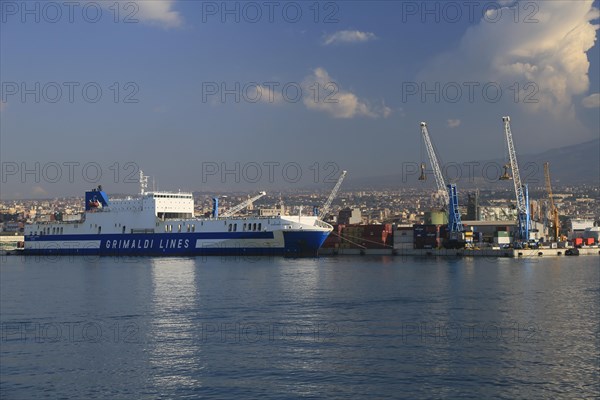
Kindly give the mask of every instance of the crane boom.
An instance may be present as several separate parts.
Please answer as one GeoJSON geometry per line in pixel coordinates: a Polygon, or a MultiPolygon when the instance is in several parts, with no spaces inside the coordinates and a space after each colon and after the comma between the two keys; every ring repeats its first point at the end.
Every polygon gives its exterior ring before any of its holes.
{"type": "Polygon", "coordinates": [[[516,203],[518,215],[519,229],[519,238],[525,241],[529,240],[529,212],[527,188],[522,185],[520,174],[513,139],[510,124],[510,117],[505,115],[502,119],[504,124],[504,130],[508,149],[510,164],[513,176],[513,180],[516,198],[516,203]]]}
{"type": "Polygon", "coordinates": [[[521,181],[520,174],[514,146],[510,124],[510,117],[506,116],[503,118],[505,134],[508,148],[509,155],[510,165],[512,172],[517,204],[517,210],[522,213],[527,212],[526,203],[524,194],[524,190],[521,181]]]}
{"type": "Polygon", "coordinates": [[[446,207],[449,203],[449,196],[445,182],[438,161],[435,151],[428,133],[427,124],[426,122],[421,122],[421,131],[430,162],[432,167],[436,183],[437,191],[443,201],[443,203],[446,207]]]}
{"type": "Polygon", "coordinates": [[[544,165],[544,169],[546,188],[548,196],[550,203],[550,207],[553,219],[553,228],[554,238],[557,242],[559,239],[559,225],[558,210],[554,202],[550,176],[549,165],[547,161],[544,165]]]}
{"type": "Polygon", "coordinates": [[[255,201],[261,198],[266,195],[266,192],[262,191],[257,195],[253,197],[248,199],[241,203],[235,206],[220,216],[226,218],[232,216],[236,214],[243,209],[247,207],[255,201]]]}
{"type": "Polygon", "coordinates": [[[343,170],[337,182],[325,203],[324,203],[319,214],[319,217],[322,221],[326,218],[330,210],[331,205],[337,194],[346,175],[347,171],[343,170]]]}

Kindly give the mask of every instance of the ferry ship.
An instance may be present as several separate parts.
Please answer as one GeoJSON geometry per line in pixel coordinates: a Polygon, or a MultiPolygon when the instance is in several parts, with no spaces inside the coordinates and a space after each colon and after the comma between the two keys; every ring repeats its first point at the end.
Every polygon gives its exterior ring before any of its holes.
{"type": "Polygon", "coordinates": [[[248,255],[255,256],[276,255],[297,257],[316,256],[319,249],[333,228],[316,216],[286,215],[241,217],[225,213],[223,217],[218,215],[218,200],[214,198],[214,209],[211,218],[194,218],[194,201],[192,193],[154,191],[146,192],[143,185],[140,195],[133,198],[111,200],[101,187],[85,193],[85,211],[78,222],[56,222],[27,224],[25,228],[24,249],[25,254],[79,255],[167,256],[232,255],[248,255]]]}

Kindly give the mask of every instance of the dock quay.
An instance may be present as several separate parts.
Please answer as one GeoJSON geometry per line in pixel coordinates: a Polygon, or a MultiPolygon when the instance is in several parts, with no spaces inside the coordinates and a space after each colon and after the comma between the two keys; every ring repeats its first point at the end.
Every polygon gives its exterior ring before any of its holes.
{"type": "MultiPolygon", "coordinates": [[[[511,258],[552,257],[556,257],[569,256],[568,252],[574,250],[569,248],[549,249],[448,249],[412,249],[408,248],[386,249],[367,249],[345,248],[331,249],[333,248],[324,248],[319,251],[319,256],[352,255],[378,255],[401,256],[432,257],[478,257],[511,258]]],[[[600,256],[600,248],[595,247],[577,249],[580,256],[600,256]]]]}

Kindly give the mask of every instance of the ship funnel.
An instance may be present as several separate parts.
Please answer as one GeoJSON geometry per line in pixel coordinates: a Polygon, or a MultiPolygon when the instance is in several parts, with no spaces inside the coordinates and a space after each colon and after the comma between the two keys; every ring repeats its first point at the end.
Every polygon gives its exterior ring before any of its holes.
{"type": "Polygon", "coordinates": [[[425,168],[425,164],[423,163],[421,163],[421,173],[418,179],[418,180],[423,181],[427,180],[426,179],[425,168]]]}
{"type": "Polygon", "coordinates": [[[214,197],[213,200],[213,212],[212,214],[213,218],[217,219],[219,215],[218,202],[218,197],[214,197]]]}

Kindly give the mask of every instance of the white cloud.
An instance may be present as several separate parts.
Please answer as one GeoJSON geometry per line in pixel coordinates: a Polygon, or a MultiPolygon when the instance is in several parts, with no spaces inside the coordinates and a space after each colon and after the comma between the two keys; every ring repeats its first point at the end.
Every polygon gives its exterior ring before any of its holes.
{"type": "Polygon", "coordinates": [[[47,196],[48,194],[48,192],[40,186],[34,186],[31,190],[31,194],[35,197],[40,197],[47,196]]]}
{"type": "Polygon", "coordinates": [[[447,122],[447,126],[450,128],[455,128],[461,125],[461,120],[459,119],[448,119],[447,122]]]}
{"type": "Polygon", "coordinates": [[[140,9],[140,19],[150,22],[155,22],[165,27],[170,28],[182,26],[183,21],[179,12],[172,10],[174,2],[173,0],[161,0],[159,1],[155,0],[149,1],[145,0],[143,1],[138,1],[140,9]]]}
{"type": "MultiPolygon", "coordinates": [[[[546,111],[558,116],[567,114],[573,117],[573,96],[585,93],[589,87],[589,63],[586,52],[594,46],[598,25],[592,24],[593,20],[598,18],[598,10],[593,7],[593,0],[553,1],[537,2],[539,10],[535,15],[536,23],[515,22],[508,10],[503,13],[504,17],[494,23],[484,18],[479,24],[468,29],[464,35],[457,49],[452,49],[436,58],[421,74],[427,81],[460,82],[476,81],[482,83],[497,82],[505,89],[517,82],[521,83],[520,104],[525,105],[531,112],[546,111]],[[536,104],[523,102],[525,96],[533,92],[523,87],[526,82],[533,82],[539,91],[532,97],[539,100],[536,104]]],[[[512,95],[507,88],[505,98],[511,98],[512,95]]]]}
{"type": "MultiPolygon", "coordinates": [[[[140,0],[132,2],[128,0],[118,0],[121,4],[120,11],[121,20],[127,17],[131,19],[160,26],[166,28],[175,28],[183,25],[183,19],[178,11],[173,10],[175,0],[140,0]],[[135,3],[138,9],[135,9],[128,3],[135,3]]],[[[111,2],[100,2],[108,7],[114,4],[112,0],[111,2]]]]}
{"type": "Polygon", "coordinates": [[[369,32],[364,32],[356,30],[343,30],[327,35],[325,35],[323,39],[323,44],[326,45],[337,44],[358,43],[362,43],[370,41],[376,39],[376,34],[369,32]]]}
{"type": "Polygon", "coordinates": [[[388,118],[391,114],[392,113],[392,109],[389,107],[384,104],[386,103],[383,103],[382,110],[382,115],[384,118],[388,118]]]}
{"type": "Polygon", "coordinates": [[[600,93],[595,93],[585,97],[582,101],[582,103],[583,107],[588,108],[600,108],[600,93]]]}
{"type": "Polygon", "coordinates": [[[269,104],[281,104],[284,99],[281,90],[277,91],[274,86],[273,88],[267,86],[259,85],[253,85],[248,88],[246,93],[244,95],[249,101],[256,102],[261,102],[269,104]]]}
{"type": "Polygon", "coordinates": [[[351,118],[359,116],[365,116],[373,118],[390,116],[391,109],[384,104],[380,107],[376,108],[372,107],[367,101],[359,99],[354,93],[341,89],[340,85],[331,77],[325,69],[321,68],[316,68],[311,75],[305,78],[302,84],[303,92],[303,101],[307,109],[326,112],[336,118],[351,118]]]}

